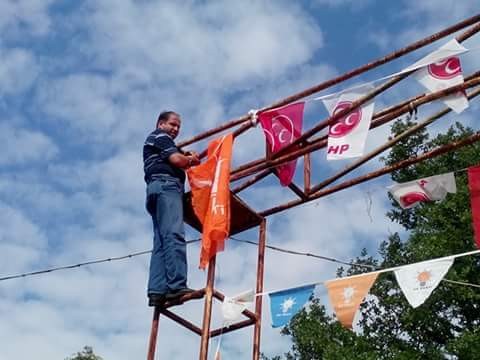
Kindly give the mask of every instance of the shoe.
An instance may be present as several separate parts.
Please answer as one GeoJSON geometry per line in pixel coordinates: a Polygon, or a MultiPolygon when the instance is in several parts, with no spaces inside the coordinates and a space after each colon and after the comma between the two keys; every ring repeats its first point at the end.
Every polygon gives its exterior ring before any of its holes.
{"type": "Polygon", "coordinates": [[[151,306],[163,306],[166,297],[162,294],[149,294],[148,296],[149,300],[148,305],[151,306]]]}
{"type": "Polygon", "coordinates": [[[184,288],[178,289],[166,294],[165,296],[165,300],[170,301],[168,300],[173,300],[185,295],[197,291],[186,287],[184,288]]]}

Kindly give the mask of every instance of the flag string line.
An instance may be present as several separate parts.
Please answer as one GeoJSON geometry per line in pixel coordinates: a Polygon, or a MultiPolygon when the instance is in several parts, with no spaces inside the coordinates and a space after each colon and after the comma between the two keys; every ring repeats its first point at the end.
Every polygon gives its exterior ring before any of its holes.
{"type": "MultiPolygon", "coordinates": [[[[42,270],[35,271],[12,275],[0,277],[0,281],[12,280],[13,279],[23,278],[65,270],[74,269],[90,265],[94,265],[102,263],[125,260],[139,256],[148,254],[152,252],[152,250],[145,250],[125,255],[94,260],[63,266],[54,267],[42,270]]],[[[334,258],[307,252],[303,252],[286,249],[270,245],[266,245],[266,247],[272,250],[289,254],[311,257],[350,266],[372,268],[374,268],[370,265],[352,263],[334,258]]],[[[230,237],[233,240],[239,242],[258,246],[257,242],[248,240],[230,237]]],[[[202,239],[192,239],[186,241],[186,244],[192,244],[200,241],[202,239]]]]}
{"type": "MultiPolygon", "coordinates": [[[[352,90],[359,89],[364,87],[371,86],[381,81],[387,80],[396,76],[398,76],[408,72],[413,72],[421,68],[429,65],[433,63],[432,62],[413,68],[407,68],[398,72],[375,79],[367,82],[358,84],[341,90],[336,92],[331,93],[312,98],[308,98],[298,102],[310,102],[323,100],[335,97],[352,90]]],[[[461,55],[472,52],[480,50],[480,46],[469,49],[466,51],[455,55],[461,55]]],[[[280,107],[267,110],[266,112],[277,110],[292,105],[291,103],[280,107]]],[[[454,50],[444,50],[449,51],[455,52],[454,50]]]]}
{"type": "MultiPolygon", "coordinates": [[[[454,259],[467,256],[479,254],[480,250],[474,250],[472,251],[466,252],[448,256],[432,259],[414,263],[397,266],[384,269],[379,269],[371,272],[358,274],[344,277],[340,277],[332,280],[340,280],[357,278],[363,276],[374,273],[378,274],[395,271],[396,270],[413,265],[416,265],[424,263],[436,262],[438,261],[454,259]]],[[[262,296],[274,293],[285,291],[290,289],[324,284],[327,281],[321,281],[317,282],[312,282],[296,286],[274,290],[268,291],[263,292],[255,294],[255,296],[262,296]]],[[[453,280],[448,281],[453,283],[453,280]]],[[[455,282],[459,284],[462,282],[455,282]]],[[[467,282],[462,284],[468,284],[467,282]]],[[[475,283],[470,285],[476,285],[475,283]]],[[[477,286],[480,287],[480,285],[477,286]]]]}
{"type": "MultiPolygon", "coordinates": [[[[32,276],[51,273],[62,270],[75,269],[86,266],[129,259],[139,256],[149,254],[153,250],[145,250],[121,256],[107,258],[89,261],[70,265],[55,267],[47,269],[20,274],[0,277],[0,281],[12,280],[13,279],[30,277],[32,276]]],[[[382,273],[394,271],[407,266],[450,259],[479,254],[480,250],[474,250],[467,252],[448,256],[389,268],[376,270],[368,273],[364,273],[345,277],[338,278],[335,280],[344,279],[349,279],[362,276],[373,273],[382,273]]],[[[290,250],[277,247],[276,246],[266,245],[269,249],[289,254],[312,257],[354,267],[366,267],[371,269],[376,267],[371,265],[351,263],[333,258],[315,254],[290,250]]],[[[254,297],[266,295],[295,288],[324,284],[325,280],[286,288],[256,293],[254,297]]],[[[446,279],[442,279],[442,281],[458,285],[480,288],[480,285],[464,282],[446,279]]],[[[230,237],[231,240],[258,246],[258,242],[230,237]]],[[[198,242],[202,239],[186,240],[187,244],[198,242]]]]}
{"type": "MultiPolygon", "coordinates": [[[[419,180],[423,178],[436,176],[437,175],[441,175],[445,174],[452,173],[456,174],[461,173],[468,171],[469,168],[477,166],[480,166],[480,164],[476,164],[457,170],[447,171],[440,174],[425,176],[424,177],[412,180],[411,181],[419,180]]],[[[388,189],[387,186],[382,186],[374,185],[376,186],[369,185],[366,191],[366,192],[371,193],[377,191],[383,190],[387,190],[386,192],[388,193],[388,189]]],[[[319,198],[319,200],[307,203],[300,204],[297,208],[313,206],[318,208],[319,202],[323,200],[319,198]]],[[[392,186],[394,184],[403,184],[401,183],[392,182],[392,186]]],[[[372,207],[373,204],[367,205],[371,207],[372,207]]]]}
{"type": "Polygon", "coordinates": [[[449,283],[455,284],[458,285],[468,286],[478,288],[480,288],[480,286],[479,284],[467,283],[469,282],[456,281],[448,279],[442,279],[442,281],[449,283]]]}

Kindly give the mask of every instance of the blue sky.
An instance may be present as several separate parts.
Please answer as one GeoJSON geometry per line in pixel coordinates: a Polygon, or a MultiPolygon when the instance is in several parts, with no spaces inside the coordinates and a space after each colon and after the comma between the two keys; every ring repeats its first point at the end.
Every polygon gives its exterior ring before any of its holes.
{"type": "MultiPolygon", "coordinates": [[[[104,257],[121,255],[151,247],[151,223],[144,210],[144,185],[142,177],[141,146],[161,110],[174,109],[183,115],[182,139],[332,77],[392,51],[478,12],[478,4],[473,0],[454,3],[446,0],[402,1],[345,0],[281,1],[159,1],[103,0],[99,1],[7,0],[0,3],[0,133],[0,276],[104,257]]],[[[119,263],[102,265],[43,276],[0,283],[0,358],[63,358],[89,344],[106,359],[132,359],[145,357],[150,317],[145,298],[148,256],[119,263]]],[[[380,242],[399,227],[384,216],[389,206],[383,187],[389,182],[384,178],[271,218],[268,225],[269,243],[346,259],[356,256],[363,246],[374,252],[380,242]],[[367,192],[371,193],[373,222],[367,212],[367,192]]],[[[265,282],[266,290],[335,277],[335,265],[268,251],[265,282]]],[[[219,258],[218,287],[229,295],[254,286],[255,248],[231,243],[219,258]]],[[[194,359],[199,345],[198,339],[167,319],[161,321],[159,351],[163,358],[194,359]]],[[[293,197],[270,178],[246,193],[243,197],[258,210],[293,197]]],[[[235,163],[257,158],[264,152],[263,136],[258,128],[237,139],[235,147],[235,163]]],[[[249,359],[252,329],[245,329],[224,338],[225,358],[249,359]]],[[[263,351],[273,356],[289,349],[289,341],[269,327],[268,300],[264,301],[263,351]]],[[[424,49],[346,83],[345,86],[395,72],[426,54],[429,49],[424,49]]],[[[412,79],[377,99],[377,109],[424,90],[412,79]]],[[[189,247],[190,286],[203,287],[206,275],[198,269],[198,245],[189,247]]],[[[339,162],[327,164],[322,152],[314,157],[314,174],[317,181],[347,163],[339,162]]],[[[319,103],[309,103],[305,120],[308,128],[327,114],[319,103]]],[[[202,304],[197,301],[176,310],[200,324],[202,304]]],[[[389,130],[386,126],[369,134],[368,149],[386,140],[389,130]]],[[[461,57],[465,73],[470,73],[478,62],[478,51],[461,57]]],[[[479,105],[473,104],[462,116],[448,116],[471,126],[479,105]]],[[[438,103],[421,109],[420,117],[435,111],[438,103]]],[[[465,43],[467,47],[480,47],[478,36],[465,43]]],[[[435,133],[448,126],[449,120],[431,129],[435,133]]],[[[213,321],[217,327],[220,322],[217,306],[213,321]]],[[[256,239],[254,231],[238,237],[256,239]]],[[[366,170],[378,166],[377,160],[366,166],[366,170]]]]}

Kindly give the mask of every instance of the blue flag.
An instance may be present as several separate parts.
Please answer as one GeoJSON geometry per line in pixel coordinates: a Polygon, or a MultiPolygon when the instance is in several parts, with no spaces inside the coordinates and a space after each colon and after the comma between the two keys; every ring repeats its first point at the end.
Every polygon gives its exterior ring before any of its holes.
{"type": "Polygon", "coordinates": [[[270,297],[271,309],[272,327],[280,327],[286,325],[295,314],[301,310],[314,291],[315,285],[311,285],[307,286],[299,287],[268,294],[270,297]]]}

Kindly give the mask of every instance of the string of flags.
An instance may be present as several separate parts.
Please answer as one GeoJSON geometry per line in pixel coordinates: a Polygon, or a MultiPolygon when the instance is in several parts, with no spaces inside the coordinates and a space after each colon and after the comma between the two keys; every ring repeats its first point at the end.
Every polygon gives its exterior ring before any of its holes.
{"type": "Polygon", "coordinates": [[[270,295],[271,326],[275,328],[285,326],[291,319],[295,315],[302,309],[312,296],[316,286],[323,284],[327,289],[329,300],[340,323],[348,329],[353,329],[354,319],[360,307],[380,274],[388,272],[393,272],[399,286],[410,305],[415,308],[423,304],[437,287],[447,274],[455,259],[461,257],[480,254],[480,249],[435,259],[384,269],[356,275],[303,285],[291,288],[254,294],[253,289],[233,297],[226,297],[222,306],[222,312],[226,325],[240,319],[242,313],[254,300],[256,296],[270,295]]]}
{"type": "MultiPolygon", "coordinates": [[[[464,81],[459,55],[469,51],[456,40],[452,39],[433,52],[401,71],[379,79],[383,80],[414,71],[414,78],[430,92],[438,91],[463,83],[464,81]]],[[[374,99],[358,107],[345,116],[339,119],[329,127],[327,151],[327,160],[341,160],[363,156],[369,128],[374,112],[374,99]]],[[[301,136],[305,101],[303,101],[258,113],[258,120],[261,124],[268,146],[267,156],[289,145],[301,136]]],[[[335,93],[315,98],[310,100],[321,100],[331,116],[350,107],[354,101],[360,99],[371,91],[377,80],[335,93]]],[[[456,113],[460,113],[467,108],[469,104],[465,93],[460,92],[444,98],[441,100],[456,113]]],[[[296,160],[287,164],[277,167],[276,171],[282,186],[289,186],[295,173],[296,160]]]]}
{"type": "MultiPolygon", "coordinates": [[[[200,268],[205,269],[211,259],[217,252],[222,251],[230,230],[230,192],[229,188],[230,170],[234,138],[232,132],[209,142],[207,159],[204,163],[189,169],[187,173],[191,187],[193,209],[203,228],[200,268]]],[[[414,77],[430,91],[435,91],[463,83],[463,78],[459,55],[469,50],[453,39],[415,63],[390,77],[409,72],[415,71],[414,77]]],[[[362,156],[374,111],[374,100],[372,99],[338,120],[329,127],[327,150],[327,160],[339,160],[362,156]]],[[[278,108],[256,113],[266,138],[268,157],[296,141],[302,134],[305,101],[278,108]]],[[[422,202],[443,200],[448,193],[456,193],[455,176],[451,173],[439,175],[402,184],[395,184],[388,189],[403,208],[409,208],[422,202]]],[[[372,89],[371,83],[359,87],[314,99],[322,101],[331,116],[348,108],[372,89]]],[[[472,207],[476,244],[480,248],[480,189],[480,181],[476,171],[472,171],[469,175],[472,194],[472,207]]],[[[278,166],[275,170],[282,186],[290,185],[294,176],[297,159],[278,166]]],[[[442,99],[448,106],[458,113],[468,107],[468,100],[462,92],[442,99]]]]}

